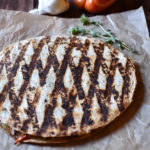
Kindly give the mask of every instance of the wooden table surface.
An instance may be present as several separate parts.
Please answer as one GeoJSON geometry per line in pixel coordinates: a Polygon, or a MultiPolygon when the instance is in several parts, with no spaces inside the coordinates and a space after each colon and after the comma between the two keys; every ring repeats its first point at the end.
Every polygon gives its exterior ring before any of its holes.
{"type": "MultiPolygon", "coordinates": [[[[99,14],[100,15],[104,15],[112,13],[125,11],[135,9],[141,7],[139,6],[143,6],[144,8],[145,13],[149,30],[150,32],[150,0],[116,0],[116,2],[108,9],[100,13],[99,14]]],[[[37,7],[38,5],[38,0],[0,0],[0,9],[18,10],[27,11],[31,10],[32,9],[37,7]]],[[[78,9],[75,5],[73,1],[74,0],[69,0],[71,4],[71,6],[70,10],[60,15],[61,17],[74,18],[80,17],[83,13],[88,16],[93,16],[98,14],[95,14],[91,14],[85,11],[78,9]]]]}

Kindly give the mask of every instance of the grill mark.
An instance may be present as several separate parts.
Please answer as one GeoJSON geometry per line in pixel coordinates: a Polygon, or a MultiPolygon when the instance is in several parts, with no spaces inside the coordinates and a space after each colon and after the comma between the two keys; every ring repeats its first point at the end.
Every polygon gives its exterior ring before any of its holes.
{"type": "Polygon", "coordinates": [[[65,130],[70,126],[75,124],[74,121],[72,113],[72,110],[73,108],[69,106],[70,102],[70,101],[67,96],[67,92],[64,86],[63,79],[67,68],[69,56],[70,56],[72,51],[72,46],[71,48],[70,44],[66,50],[63,61],[62,62],[62,66],[61,64],[60,68],[56,74],[56,78],[57,78],[54,91],[53,91],[52,95],[57,95],[57,91],[58,92],[61,94],[62,100],[62,108],[66,110],[67,115],[63,118],[62,125],[61,129],[64,130],[65,130]]]}
{"type": "MultiPolygon", "coordinates": [[[[12,101],[13,109],[11,112],[12,112],[11,114],[12,118],[14,118],[16,120],[20,120],[18,116],[17,117],[17,112],[20,105],[21,105],[24,94],[29,83],[30,78],[32,74],[32,72],[34,69],[34,65],[36,62],[36,58],[38,55],[38,53],[35,53],[33,56],[32,60],[29,66],[26,64],[25,63],[22,67],[22,71],[24,82],[21,87],[19,92],[18,97],[16,95],[12,89],[9,93],[10,102],[11,101],[12,101]]],[[[18,65],[17,65],[12,68],[12,72],[14,76],[16,75],[17,71],[19,68],[19,62],[18,65]]],[[[19,60],[21,61],[22,57],[24,56],[25,52],[24,52],[23,56],[18,58],[16,59],[19,60]]],[[[14,86],[14,80],[12,80],[10,84],[13,86],[14,86]]],[[[41,42],[37,45],[40,47],[42,43],[41,42]]],[[[28,47],[24,48],[26,52],[27,48],[28,47]]],[[[29,45],[31,41],[27,44],[29,45]]],[[[34,42],[36,41],[32,41],[32,43],[34,42]]],[[[38,49],[36,49],[36,50],[40,50],[38,49]]],[[[34,49],[35,51],[35,47],[34,49]]]]}
{"type": "Polygon", "coordinates": [[[105,103],[107,101],[104,101],[104,97],[102,96],[103,92],[104,91],[98,90],[96,88],[96,94],[99,106],[100,106],[100,111],[103,116],[101,119],[101,121],[107,121],[108,113],[109,115],[109,110],[105,103]]]}
{"type": "Polygon", "coordinates": [[[91,112],[90,108],[91,110],[91,107],[89,103],[88,102],[89,99],[87,98],[85,98],[84,102],[81,104],[83,108],[84,113],[82,119],[81,123],[81,127],[83,127],[85,123],[87,125],[92,125],[93,124],[93,120],[90,119],[91,112]]]}
{"type": "MultiPolygon", "coordinates": [[[[37,63],[37,59],[40,55],[40,53],[44,45],[45,41],[45,39],[42,39],[39,43],[37,47],[33,48],[34,50],[35,51],[33,57],[32,55],[32,59],[29,65],[26,64],[22,66],[22,72],[24,80],[24,82],[20,89],[18,99],[18,103],[19,104],[15,105],[16,109],[17,110],[20,105],[21,105],[23,97],[24,97],[24,94],[29,84],[30,80],[30,79],[35,68],[37,63]]],[[[29,118],[25,120],[23,124],[22,129],[23,130],[27,131],[28,129],[28,125],[32,120],[35,116],[35,121],[32,122],[36,122],[32,124],[34,125],[33,128],[39,128],[38,126],[38,122],[37,117],[35,111],[36,104],[38,103],[40,96],[40,94],[36,89],[36,93],[34,97],[33,104],[31,99],[31,103],[29,98],[27,98],[27,102],[29,107],[27,111],[27,114],[29,118]]]]}
{"type": "Polygon", "coordinates": [[[91,101],[85,97],[85,94],[83,89],[81,85],[81,79],[83,71],[83,67],[84,67],[83,65],[86,60],[87,65],[89,62],[89,61],[86,56],[87,51],[87,47],[88,48],[90,43],[86,40],[85,43],[86,43],[84,47],[83,45],[79,39],[75,38],[73,38],[71,43],[73,47],[77,47],[81,50],[82,54],[82,56],[79,62],[79,65],[76,67],[71,60],[70,58],[69,61],[69,65],[73,75],[74,81],[75,86],[77,90],[77,94],[78,94],[80,100],[84,99],[84,103],[83,101],[82,106],[84,112],[81,123],[81,128],[84,124],[88,124],[88,125],[93,123],[93,122],[90,118],[90,105],[87,103],[91,101]]]}
{"type": "MultiPolygon", "coordinates": [[[[48,73],[52,63],[53,65],[54,69],[55,67],[55,71],[57,70],[58,66],[59,66],[58,61],[57,61],[55,56],[52,56],[49,52],[49,54],[46,67],[45,68],[43,72],[42,69],[42,63],[40,59],[38,60],[36,64],[36,68],[37,68],[39,72],[39,76],[41,80],[40,85],[43,86],[44,86],[46,82],[46,78],[48,73]],[[44,85],[43,83],[44,81],[44,85]],[[54,62],[56,63],[53,63],[54,62]]],[[[33,113],[36,117],[35,119],[37,120],[37,116],[36,116],[35,109],[31,103],[30,105],[32,106],[30,107],[32,111],[31,115],[33,116],[33,113]]],[[[35,96],[36,100],[35,99],[33,104],[36,105],[38,103],[40,95],[39,97],[35,96]]],[[[29,119],[25,121],[25,125],[27,128],[28,123],[32,122],[31,121],[31,119],[29,119]]],[[[54,52],[57,47],[56,45],[55,47],[56,48],[50,49],[54,52]]],[[[35,125],[36,128],[38,125],[35,125]]],[[[50,110],[46,110],[47,112],[50,110]]],[[[52,118],[49,120],[53,120],[52,118]]],[[[38,130],[37,135],[39,132],[38,130]]]]}
{"type": "Polygon", "coordinates": [[[7,74],[9,70],[10,73],[7,75],[8,81],[8,82],[5,86],[2,93],[0,94],[1,102],[0,101],[1,105],[5,100],[8,93],[9,91],[9,98],[12,106],[11,111],[11,115],[13,119],[15,119],[19,120],[19,118],[16,118],[14,114],[15,110],[13,107],[15,103],[16,105],[17,101],[17,97],[16,99],[17,96],[16,95],[11,88],[14,86],[14,78],[16,75],[17,70],[19,69],[19,65],[21,61],[21,60],[24,55],[26,51],[26,47],[28,47],[28,46],[30,42],[30,40],[27,44],[22,47],[21,46],[21,51],[16,60],[14,64],[14,65],[10,71],[9,67],[10,63],[8,58],[10,53],[9,52],[5,55],[7,55],[6,59],[7,58],[5,65],[7,70],[7,74]]]}
{"type": "Polygon", "coordinates": [[[89,118],[90,114],[90,107],[87,101],[88,101],[86,97],[85,96],[84,91],[81,85],[81,78],[83,70],[82,62],[80,60],[79,67],[75,68],[77,67],[73,66],[70,64],[73,75],[74,81],[75,81],[74,83],[76,87],[77,91],[77,93],[79,97],[80,100],[84,99],[84,101],[82,105],[82,108],[84,112],[81,123],[81,127],[83,127],[84,124],[91,125],[93,123],[91,119],[89,118]]]}
{"type": "MultiPolygon", "coordinates": [[[[8,51],[5,53],[5,56],[4,56],[4,63],[6,68],[6,72],[7,72],[7,74],[9,74],[9,72],[11,72],[12,69],[12,67],[14,67],[14,66],[12,66],[11,62],[10,62],[10,54],[11,54],[12,49],[15,47],[11,45],[11,46],[8,47],[8,48],[5,49],[5,51],[8,51]],[[11,66],[12,66],[12,67],[11,66]]],[[[18,42],[17,44],[18,44],[18,48],[20,48],[22,50],[23,47],[22,44],[18,42]]],[[[17,60],[18,56],[15,61],[17,60]]],[[[14,63],[15,66],[15,63],[14,63]]],[[[26,45],[25,45],[26,46],[26,45]]],[[[7,75],[8,76],[8,75],[7,75]]]]}
{"type": "Polygon", "coordinates": [[[2,93],[0,95],[0,108],[1,106],[5,100],[7,95],[7,90],[8,92],[9,88],[6,84],[5,87],[3,89],[2,93]]]}
{"type": "Polygon", "coordinates": [[[128,59],[126,64],[125,75],[123,77],[124,83],[123,81],[122,95],[120,97],[121,99],[120,104],[118,104],[119,111],[121,112],[125,109],[124,100],[125,95],[128,95],[129,91],[129,81],[130,83],[129,70],[130,66],[129,65],[129,59],[128,59]]]}
{"type": "Polygon", "coordinates": [[[102,91],[101,90],[97,90],[96,93],[97,98],[99,106],[100,106],[100,111],[103,116],[101,119],[101,121],[107,121],[107,117],[109,113],[107,106],[106,107],[105,103],[102,102],[102,91]]]}
{"type": "MultiPolygon", "coordinates": [[[[124,105],[123,101],[125,92],[126,91],[125,87],[126,79],[126,72],[127,74],[129,67],[127,70],[127,67],[124,68],[121,63],[118,62],[118,58],[116,61],[116,57],[115,60],[114,60],[116,64],[116,69],[118,66],[119,71],[123,78],[123,83],[122,92],[121,96],[119,96],[119,92],[115,89],[115,86],[111,88],[113,89],[111,91],[114,96],[115,101],[116,100],[119,111],[122,112],[124,109],[124,105]],[[118,99],[119,97],[121,101],[119,102],[121,103],[118,103],[118,99]]],[[[128,62],[129,61],[127,61],[126,66],[128,62]]],[[[127,82],[128,85],[126,86],[130,86],[129,85],[127,82]]],[[[116,56],[112,56],[114,57],[116,56]]]]}
{"type": "MultiPolygon", "coordinates": [[[[95,61],[94,68],[93,72],[92,72],[88,75],[90,75],[90,80],[92,81],[92,85],[91,83],[88,93],[88,96],[91,100],[94,96],[94,93],[98,92],[97,91],[96,86],[97,88],[98,80],[97,82],[99,70],[101,62],[101,58],[100,60],[97,54],[97,57],[95,61]]],[[[100,104],[101,106],[101,103],[100,104]]]]}
{"type": "Polygon", "coordinates": [[[5,51],[7,51],[3,57],[0,63],[0,73],[1,75],[4,65],[5,63],[6,65],[6,63],[9,59],[10,52],[9,48],[7,49],[6,47],[5,51]]]}
{"type": "Polygon", "coordinates": [[[0,61],[0,73],[1,75],[4,65],[4,58],[1,63],[0,61]]]}
{"type": "Polygon", "coordinates": [[[63,99],[62,104],[63,102],[62,107],[63,108],[66,110],[67,114],[64,118],[62,124],[62,128],[60,129],[67,130],[68,127],[74,125],[75,125],[74,119],[72,113],[75,103],[76,95],[75,96],[71,95],[70,94],[69,101],[67,100],[66,102],[66,99],[63,99]],[[72,98],[71,102],[69,102],[70,100],[70,98],[72,98]],[[72,107],[70,103],[72,102],[72,107]]]}
{"type": "Polygon", "coordinates": [[[90,73],[90,78],[92,82],[92,83],[89,89],[88,96],[91,98],[93,98],[94,94],[94,92],[96,89],[95,88],[98,83],[97,78],[98,80],[98,75],[100,67],[101,62],[101,58],[100,60],[101,56],[100,58],[97,53],[97,57],[95,61],[94,68],[93,72],[90,73]]]}
{"type": "MultiPolygon", "coordinates": [[[[88,93],[88,96],[90,96],[86,98],[82,105],[84,113],[82,118],[81,125],[82,126],[85,124],[89,125],[93,124],[93,122],[90,118],[91,114],[91,107],[92,99],[94,95],[94,93],[92,93],[94,89],[93,86],[90,86],[88,93]]],[[[87,53],[89,49],[90,43],[90,42],[87,38],[85,41],[85,45],[83,45],[82,57],[86,64],[85,64],[87,68],[88,74],[90,70],[88,69],[91,64],[90,65],[90,60],[88,56],[87,58],[87,53]]]]}
{"type": "MultiPolygon", "coordinates": [[[[52,47],[51,46],[50,53],[54,55],[49,55],[48,59],[54,67],[54,72],[56,72],[56,77],[57,81],[56,79],[54,90],[53,90],[51,95],[52,101],[55,105],[55,106],[51,106],[51,108],[50,112],[48,112],[52,115],[48,117],[50,118],[45,117],[44,122],[42,124],[41,132],[40,130],[37,134],[41,133],[47,130],[47,129],[49,125],[48,120],[53,120],[53,124],[51,124],[52,126],[55,125],[56,127],[56,122],[54,118],[53,117],[53,112],[56,106],[56,103],[58,94],[60,93],[63,101],[62,102],[62,107],[64,106],[65,111],[66,110],[66,113],[69,108],[68,108],[66,109],[64,105],[66,104],[68,100],[67,99],[67,94],[64,86],[63,79],[65,72],[67,68],[67,62],[69,61],[67,61],[69,53],[72,51],[72,48],[69,46],[66,50],[63,61],[62,60],[62,64],[59,69],[59,64],[56,56],[55,55],[56,49],[58,45],[56,45],[56,41],[57,42],[62,40],[57,38],[54,43],[54,47],[52,47]]],[[[50,67],[48,63],[46,68],[50,67]]],[[[67,126],[69,124],[64,124],[67,126]]],[[[50,110],[47,110],[45,111],[49,111],[50,110]]],[[[64,127],[66,128],[68,127],[64,127]]]]}
{"type": "Polygon", "coordinates": [[[11,104],[13,107],[11,109],[11,115],[13,119],[17,121],[17,120],[20,121],[20,118],[16,115],[17,111],[18,107],[17,109],[18,102],[18,98],[13,89],[10,88],[14,86],[14,78],[16,75],[19,68],[19,65],[22,60],[22,58],[25,59],[23,58],[27,49],[27,48],[29,45],[31,41],[28,42],[28,43],[23,46],[23,50],[22,54],[21,51],[18,57],[17,56],[16,62],[15,62],[13,67],[11,71],[11,73],[12,74],[8,75],[9,80],[8,85],[10,89],[9,92],[9,97],[11,104]]]}
{"type": "MultiPolygon", "coordinates": [[[[49,45],[49,55],[47,59],[47,63],[45,69],[42,71],[40,71],[39,67],[37,67],[39,71],[39,75],[41,82],[40,80],[40,85],[43,86],[46,84],[46,78],[48,73],[51,66],[51,64],[54,68],[54,72],[56,72],[58,70],[59,66],[59,64],[56,56],[55,55],[56,48],[59,46],[55,44],[57,41],[58,40],[55,40],[54,44],[51,48],[49,45]]],[[[38,131],[37,131],[36,135],[40,135],[43,131],[44,133],[50,124],[52,127],[57,125],[56,124],[54,117],[53,119],[53,112],[56,106],[56,104],[57,98],[53,98],[52,100],[52,104],[54,105],[46,105],[45,108],[45,115],[44,120],[42,124],[41,129],[38,131]],[[48,117],[46,113],[50,114],[48,117]]]]}
{"type": "Polygon", "coordinates": [[[65,127],[68,127],[72,125],[76,125],[75,124],[73,117],[73,113],[72,115],[73,111],[73,110],[75,106],[75,102],[77,95],[78,94],[75,94],[73,90],[71,91],[70,91],[68,99],[69,101],[66,102],[65,99],[63,99],[63,103],[62,107],[66,110],[67,110],[67,114],[64,118],[62,123],[63,125],[62,129],[64,130],[68,128],[65,127]]]}
{"type": "Polygon", "coordinates": [[[30,100],[27,96],[27,102],[29,107],[28,108],[27,112],[26,112],[28,117],[30,117],[24,121],[21,129],[24,133],[25,132],[28,130],[28,125],[32,120],[33,124],[33,128],[35,128],[39,129],[37,116],[36,113],[35,108],[36,110],[36,105],[40,97],[40,91],[39,93],[37,89],[36,92],[36,94],[35,94],[33,102],[32,99],[30,103],[30,100]],[[35,121],[32,119],[35,118],[35,121]]]}
{"type": "MultiPolygon", "coordinates": [[[[17,72],[19,68],[19,65],[22,60],[23,59],[25,58],[23,58],[27,49],[27,48],[29,45],[31,41],[28,42],[28,43],[24,45],[22,49],[15,62],[13,67],[12,68],[10,72],[11,72],[10,76],[13,77],[11,76],[15,77],[17,72]]],[[[8,64],[9,65],[10,61],[7,65],[6,65],[7,67],[8,69],[9,66],[7,66],[8,64]]],[[[9,75],[8,76],[9,78],[9,75]]]]}
{"type": "Polygon", "coordinates": [[[34,53],[32,57],[32,59],[29,65],[25,64],[26,65],[22,66],[22,72],[24,80],[24,82],[20,89],[18,97],[19,101],[18,102],[18,106],[20,105],[24,96],[24,94],[28,85],[29,85],[30,79],[34,70],[36,66],[37,61],[36,61],[39,56],[42,49],[44,45],[45,41],[45,39],[42,39],[39,43],[37,47],[35,48],[34,49],[34,53]]]}
{"type": "Polygon", "coordinates": [[[114,56],[112,52],[111,55],[111,61],[109,70],[104,70],[108,68],[103,66],[105,65],[103,64],[101,65],[104,73],[105,73],[106,76],[107,74],[106,85],[106,90],[103,92],[105,101],[103,103],[103,106],[100,104],[102,110],[100,111],[104,111],[103,116],[103,121],[107,121],[107,117],[109,113],[109,107],[106,106],[106,104],[104,106],[104,103],[110,103],[112,93],[113,85],[114,76],[116,68],[116,61],[114,56]]]}
{"type": "Polygon", "coordinates": [[[48,36],[44,39],[46,39],[46,44],[49,44],[51,40],[51,38],[52,37],[48,36]]]}
{"type": "MultiPolygon", "coordinates": [[[[55,109],[56,103],[57,99],[56,101],[55,95],[52,101],[53,105],[46,105],[45,114],[46,118],[45,116],[44,121],[47,123],[43,126],[42,130],[37,132],[37,135],[39,135],[43,132],[45,132],[47,128],[47,124],[51,124],[51,126],[56,126],[55,119],[53,117],[53,110],[55,109]],[[46,113],[51,114],[52,117],[50,119],[46,113]],[[51,111],[52,109],[52,113],[51,111]]],[[[98,84],[97,79],[94,75],[95,79],[92,79],[92,75],[95,73],[93,72],[89,74],[92,82],[92,86],[91,84],[88,94],[90,99],[92,96],[93,98],[94,92],[98,93],[100,94],[96,96],[102,98],[102,91],[95,88],[96,84],[98,84]]],[[[107,108],[105,104],[104,106],[100,98],[100,100],[98,101],[103,113],[103,121],[105,117],[107,121],[107,116],[109,112],[108,113],[107,108]]],[[[123,93],[127,93],[128,91],[125,85],[123,84],[122,95],[124,95],[123,93]]],[[[70,104],[68,104],[65,100],[67,99],[63,98],[65,99],[62,99],[65,105],[64,107],[70,106],[70,104]]],[[[70,93],[69,100],[71,99],[70,97],[74,97],[73,98],[72,105],[73,105],[75,100],[73,99],[77,96],[75,95],[73,95],[71,96],[71,93],[70,93]]],[[[128,75],[122,77],[126,80],[130,79],[128,75]]],[[[89,107],[91,107],[85,103],[81,106],[85,107],[84,106],[88,108],[89,107]]],[[[111,76],[108,80],[110,83],[112,83],[113,80],[111,76]]],[[[88,61],[85,56],[81,58],[85,61],[83,61],[84,62],[88,61]]],[[[59,63],[56,66],[55,72],[57,72],[58,71],[59,63]]],[[[29,111],[29,112],[33,113],[33,108],[31,107],[29,111]]],[[[25,124],[25,126],[27,126],[30,120],[27,120],[25,124]]],[[[26,74],[24,79],[29,78],[28,74],[26,74]]],[[[120,67],[119,69],[120,73],[124,71],[121,68],[120,67]]],[[[16,100],[14,97],[14,104],[18,102],[16,100]]],[[[111,91],[111,92],[116,94],[117,96],[116,91],[111,91]]],[[[29,69],[27,65],[23,66],[28,69],[29,69]]],[[[0,98],[4,96],[5,98],[5,94],[1,95],[0,95],[1,97],[0,98]]],[[[11,87],[13,83],[11,82],[9,84],[11,87]]],[[[68,121],[66,117],[66,121],[65,119],[63,120],[64,122],[68,121]]],[[[7,90],[5,89],[6,92],[9,88],[5,86],[4,88],[8,88],[7,90]]],[[[70,107],[68,111],[71,112],[71,108],[70,107]]],[[[38,70],[41,69],[39,68],[41,67],[37,66],[38,70]]],[[[122,106],[120,106],[120,110],[122,110],[122,106]]],[[[123,102],[123,96],[122,97],[122,104],[123,102]]],[[[40,60],[39,60],[38,64],[39,62],[39,66],[40,64],[40,60]]],[[[13,91],[10,91],[10,93],[13,93],[13,91]]],[[[56,57],[55,61],[57,61],[58,62],[56,57]]],[[[65,92],[62,89],[63,93],[65,92]]],[[[82,63],[82,61],[81,60],[81,65],[82,63]]],[[[86,66],[88,67],[87,63],[86,66]]],[[[52,63],[54,61],[53,59],[52,63]]],[[[67,95],[63,96],[66,97],[66,96],[67,95]]],[[[112,84],[110,84],[111,85],[112,87],[112,84]]],[[[69,120],[69,115],[68,118],[69,120]]],[[[81,46],[80,44],[79,46],[81,46]]],[[[85,120],[84,122],[86,122],[85,120]]],[[[69,124],[68,122],[67,124],[69,124]]],[[[67,126],[66,124],[65,126],[67,126]]],[[[94,66],[95,68],[95,65],[94,66]]],[[[98,70],[99,72],[99,69],[98,70]]],[[[98,77],[98,74],[97,75],[98,77]]],[[[57,78],[56,79],[57,81],[57,78]]]]}
{"type": "Polygon", "coordinates": [[[48,74],[50,66],[51,67],[51,64],[49,64],[48,68],[44,69],[44,71],[43,71],[42,62],[40,58],[37,62],[36,67],[38,70],[39,74],[38,74],[40,79],[40,85],[41,87],[44,86],[46,84],[46,75],[48,74]],[[43,75],[43,74],[45,74],[43,75]],[[42,77],[44,77],[42,78],[42,77]],[[44,76],[45,75],[45,76],[44,76]]]}
{"type": "Polygon", "coordinates": [[[74,80],[74,83],[76,87],[78,95],[80,100],[83,99],[84,99],[85,96],[84,91],[81,85],[81,78],[83,71],[83,66],[81,61],[80,60],[79,65],[80,66],[76,67],[71,63],[73,62],[69,62],[69,65],[71,69],[74,80]]]}
{"type": "Polygon", "coordinates": [[[74,81],[75,87],[76,87],[79,98],[80,99],[84,99],[85,96],[84,91],[81,85],[81,77],[83,72],[84,62],[85,58],[87,61],[86,57],[86,53],[84,49],[83,45],[80,40],[81,39],[76,38],[78,37],[74,37],[71,39],[71,43],[72,47],[77,47],[81,50],[82,54],[81,58],[79,62],[79,65],[76,67],[73,63],[71,59],[71,56],[68,63],[73,74],[74,81]]]}
{"type": "Polygon", "coordinates": [[[94,86],[98,84],[98,80],[97,82],[100,67],[102,62],[104,59],[102,56],[102,52],[104,51],[102,51],[104,47],[105,46],[101,44],[100,43],[98,47],[93,44],[93,47],[96,54],[96,59],[94,65],[94,69],[91,73],[90,71],[90,77],[92,82],[92,86],[93,84],[94,86]]]}
{"type": "Polygon", "coordinates": [[[111,91],[112,87],[114,78],[115,71],[117,67],[116,64],[116,60],[115,60],[113,55],[112,54],[111,52],[111,57],[112,59],[110,65],[109,71],[104,71],[104,67],[103,70],[105,74],[106,76],[107,74],[107,77],[106,82],[107,80],[106,85],[106,89],[104,93],[104,97],[105,97],[107,102],[110,102],[111,93],[112,89],[111,91]]]}
{"type": "MultiPolygon", "coordinates": [[[[0,108],[1,106],[5,100],[6,96],[7,96],[7,92],[9,89],[7,85],[7,82],[4,86],[4,87],[1,93],[0,94],[0,108]]],[[[0,62],[0,75],[2,72],[3,68],[5,64],[6,59],[6,57],[8,61],[10,59],[8,58],[10,53],[10,49],[9,52],[8,50],[4,56],[3,55],[2,62],[0,62]]]]}
{"type": "Polygon", "coordinates": [[[118,96],[119,98],[119,93],[115,88],[115,86],[113,86],[111,92],[114,96],[114,98],[117,102],[118,96]]]}
{"type": "Polygon", "coordinates": [[[95,51],[97,55],[96,58],[96,60],[94,66],[94,70],[90,75],[92,83],[92,85],[90,89],[89,96],[91,95],[93,98],[94,94],[94,93],[91,92],[95,91],[96,93],[96,94],[99,106],[100,106],[100,111],[103,116],[101,120],[103,121],[107,121],[107,117],[109,112],[107,107],[103,101],[102,99],[105,99],[102,96],[102,95],[104,92],[96,88],[98,83],[98,80],[97,82],[100,67],[102,67],[104,69],[102,66],[103,66],[102,62],[105,61],[102,55],[103,55],[104,44],[103,46],[103,44],[99,44],[99,46],[95,46],[93,43],[94,52],[95,51]]]}
{"type": "Polygon", "coordinates": [[[56,99],[53,99],[52,102],[52,104],[48,104],[45,106],[45,110],[44,119],[41,129],[36,132],[36,135],[39,136],[43,133],[46,132],[46,131],[48,127],[49,126],[53,127],[57,127],[55,120],[55,118],[53,116],[53,111],[56,106],[56,99]]]}
{"type": "Polygon", "coordinates": [[[54,72],[56,72],[57,71],[59,67],[59,63],[56,56],[54,55],[56,50],[58,46],[59,45],[55,45],[55,42],[57,41],[55,41],[53,46],[55,47],[49,47],[49,55],[47,59],[47,63],[45,68],[42,72],[42,64],[40,59],[39,62],[40,63],[37,67],[38,71],[39,69],[40,84],[42,86],[44,86],[46,84],[46,80],[49,70],[51,66],[51,64],[54,68],[54,72]]]}

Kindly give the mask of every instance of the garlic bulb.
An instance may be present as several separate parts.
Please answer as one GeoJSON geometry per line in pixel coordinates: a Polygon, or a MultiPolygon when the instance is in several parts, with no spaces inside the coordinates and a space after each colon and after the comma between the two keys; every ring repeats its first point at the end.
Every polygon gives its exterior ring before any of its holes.
{"type": "Polygon", "coordinates": [[[68,1],[64,0],[39,0],[39,2],[38,9],[32,10],[31,9],[30,13],[39,14],[49,14],[56,15],[62,13],[66,11],[70,8],[70,3],[68,1]]]}

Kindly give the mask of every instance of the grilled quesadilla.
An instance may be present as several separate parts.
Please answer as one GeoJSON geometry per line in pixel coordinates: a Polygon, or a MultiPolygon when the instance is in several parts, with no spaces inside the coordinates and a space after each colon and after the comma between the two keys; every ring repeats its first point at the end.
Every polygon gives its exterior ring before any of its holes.
{"type": "Polygon", "coordinates": [[[0,54],[0,123],[2,128],[16,139],[17,139],[16,143],[21,141],[35,143],[59,143],[69,141],[70,137],[84,137],[97,129],[104,127],[121,114],[129,105],[132,101],[132,99],[136,85],[135,67],[132,59],[127,57],[117,49],[110,45],[105,43],[98,39],[76,36],[67,37],[57,36],[49,36],[47,37],[41,37],[33,38],[28,40],[20,41],[5,48],[0,54]]]}

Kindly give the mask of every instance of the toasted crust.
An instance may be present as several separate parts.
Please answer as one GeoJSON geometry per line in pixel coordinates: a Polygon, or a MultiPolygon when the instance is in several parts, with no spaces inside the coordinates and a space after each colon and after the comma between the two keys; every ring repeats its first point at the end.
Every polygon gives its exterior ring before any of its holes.
{"type": "Polygon", "coordinates": [[[115,48],[96,39],[83,37],[58,37],[40,37],[18,42],[5,48],[0,54],[0,117],[1,122],[9,125],[11,128],[24,134],[43,137],[59,137],[78,136],[87,134],[96,129],[104,127],[121,114],[129,105],[132,101],[132,99],[136,85],[135,67],[132,59],[128,58],[122,53],[115,48]]]}

